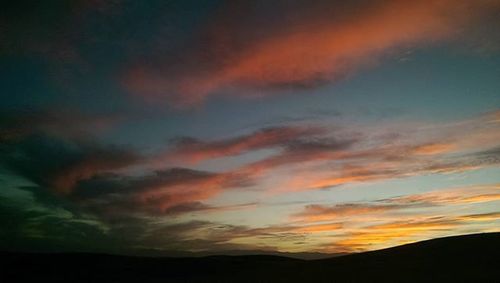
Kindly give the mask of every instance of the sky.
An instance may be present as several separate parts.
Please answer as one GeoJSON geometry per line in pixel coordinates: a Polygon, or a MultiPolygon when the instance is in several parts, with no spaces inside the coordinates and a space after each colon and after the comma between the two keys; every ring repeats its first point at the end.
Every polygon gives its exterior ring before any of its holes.
{"type": "Polygon", "coordinates": [[[243,251],[345,253],[367,251],[443,236],[500,231],[500,0],[381,0],[331,1],[283,0],[218,0],[178,1],[77,0],[73,1],[10,1],[0,12],[0,250],[57,252],[66,251],[132,254],[224,253],[243,251]]]}

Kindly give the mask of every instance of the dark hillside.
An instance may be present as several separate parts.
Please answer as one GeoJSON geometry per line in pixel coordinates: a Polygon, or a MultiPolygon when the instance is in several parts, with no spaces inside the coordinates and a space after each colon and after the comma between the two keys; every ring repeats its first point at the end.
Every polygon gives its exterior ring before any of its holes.
{"type": "Polygon", "coordinates": [[[2,272],[0,278],[2,282],[374,282],[500,282],[500,233],[488,233],[435,239],[382,250],[319,260],[308,261],[283,257],[262,255],[248,256],[214,256],[198,258],[152,258],[91,254],[39,254],[3,253],[1,257],[2,272]]]}

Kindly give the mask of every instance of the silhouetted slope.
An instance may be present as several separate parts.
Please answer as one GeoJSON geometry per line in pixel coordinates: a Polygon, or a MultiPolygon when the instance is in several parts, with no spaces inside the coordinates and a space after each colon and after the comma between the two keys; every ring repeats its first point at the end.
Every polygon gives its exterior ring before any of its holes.
{"type": "Polygon", "coordinates": [[[3,253],[1,257],[1,269],[0,282],[24,282],[29,281],[46,282],[368,282],[500,282],[500,233],[489,233],[436,239],[377,251],[349,255],[327,259],[307,261],[275,256],[213,256],[201,258],[148,258],[91,254],[37,254],[3,253]]]}
{"type": "Polygon", "coordinates": [[[500,282],[500,233],[488,233],[435,239],[381,250],[356,254],[335,258],[315,261],[304,274],[316,274],[316,280],[324,282],[333,279],[342,279],[341,281],[415,282],[500,282]]]}

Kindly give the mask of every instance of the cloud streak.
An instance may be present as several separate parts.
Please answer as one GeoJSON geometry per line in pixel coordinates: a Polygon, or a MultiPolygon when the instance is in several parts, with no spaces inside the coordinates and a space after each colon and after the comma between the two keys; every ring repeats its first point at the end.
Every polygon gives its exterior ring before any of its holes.
{"type": "Polygon", "coordinates": [[[477,230],[486,229],[500,219],[498,211],[483,213],[469,213],[486,202],[496,202],[500,201],[498,194],[499,184],[486,185],[438,190],[426,193],[409,195],[361,203],[345,203],[333,205],[307,205],[300,211],[291,215],[290,219],[304,225],[334,221],[343,225],[343,229],[339,231],[332,230],[328,232],[335,241],[324,246],[333,251],[361,251],[403,244],[427,237],[431,238],[452,233],[463,233],[469,229],[477,230]],[[455,212],[443,215],[443,210],[455,212]]]}
{"type": "Polygon", "coordinates": [[[131,176],[114,174],[98,175],[80,182],[71,196],[82,205],[102,214],[112,216],[145,214],[150,215],[162,215],[214,210],[230,209],[232,207],[210,207],[199,202],[212,198],[227,189],[244,187],[251,184],[245,176],[222,173],[214,173],[183,168],[172,168],[167,170],[159,171],[152,174],[135,177],[131,176]]]}
{"type": "Polygon", "coordinates": [[[251,89],[298,87],[310,87],[320,83],[338,80],[365,66],[372,64],[384,54],[394,49],[415,45],[422,45],[456,36],[466,26],[478,19],[484,14],[499,8],[498,3],[489,0],[471,1],[434,0],[416,1],[391,0],[387,1],[357,1],[350,3],[338,1],[296,1],[292,2],[280,1],[273,4],[263,1],[229,1],[216,13],[216,20],[210,23],[195,42],[199,46],[203,46],[204,50],[190,49],[182,55],[180,62],[168,59],[169,65],[150,66],[138,65],[131,69],[125,77],[125,84],[132,92],[148,97],[166,97],[179,104],[199,103],[207,96],[235,87],[251,89]],[[280,22],[269,14],[280,14],[280,22]]]}
{"type": "Polygon", "coordinates": [[[203,141],[189,137],[181,137],[173,140],[172,148],[165,154],[166,158],[178,161],[198,162],[209,159],[238,155],[246,152],[282,146],[292,140],[325,134],[325,130],[318,127],[309,127],[291,126],[283,127],[273,127],[261,129],[249,134],[227,139],[208,141],[203,141]]]}
{"type": "Polygon", "coordinates": [[[318,205],[308,205],[300,212],[292,215],[292,219],[300,221],[309,222],[328,221],[369,214],[370,215],[379,214],[390,211],[401,209],[402,207],[398,205],[388,204],[364,204],[351,203],[347,204],[342,204],[330,206],[318,205]]]}
{"type": "Polygon", "coordinates": [[[49,188],[58,193],[65,194],[70,193],[76,184],[80,181],[91,177],[99,173],[116,171],[137,163],[141,158],[139,154],[125,147],[101,145],[92,141],[67,139],[61,139],[57,137],[49,136],[42,134],[32,134],[18,141],[3,143],[1,150],[2,164],[8,169],[23,176],[39,185],[49,188]]]}

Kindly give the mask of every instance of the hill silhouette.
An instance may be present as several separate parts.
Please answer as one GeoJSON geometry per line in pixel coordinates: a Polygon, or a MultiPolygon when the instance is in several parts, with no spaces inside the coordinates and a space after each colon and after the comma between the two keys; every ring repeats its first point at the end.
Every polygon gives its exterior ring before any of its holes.
{"type": "Polygon", "coordinates": [[[332,258],[315,260],[303,260],[292,258],[268,255],[214,256],[195,258],[158,258],[76,253],[46,254],[14,253],[6,252],[1,254],[1,267],[0,281],[5,282],[444,282],[500,282],[500,233],[487,233],[434,239],[381,250],[341,256],[332,258]]]}

